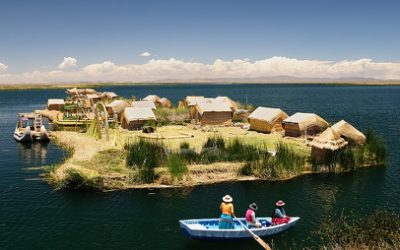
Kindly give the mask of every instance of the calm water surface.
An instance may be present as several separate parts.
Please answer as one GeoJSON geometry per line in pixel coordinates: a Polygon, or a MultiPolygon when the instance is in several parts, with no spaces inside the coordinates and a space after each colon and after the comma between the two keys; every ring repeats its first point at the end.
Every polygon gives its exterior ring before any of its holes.
{"type": "Polygon", "coordinates": [[[353,209],[363,214],[369,213],[382,204],[392,209],[399,210],[400,202],[400,142],[400,87],[385,87],[294,85],[181,85],[170,86],[107,87],[98,89],[112,91],[126,97],[135,96],[139,98],[151,94],[166,96],[175,102],[187,95],[204,95],[208,96],[227,95],[244,103],[247,97],[252,104],[283,108],[289,114],[299,111],[317,113],[333,123],[343,118],[362,130],[371,127],[384,138],[389,150],[389,165],[385,168],[375,168],[337,175],[308,175],[284,182],[252,182],[230,183],[184,189],[158,190],[140,190],[106,193],[54,192],[51,187],[40,179],[40,172],[35,167],[57,163],[63,159],[65,153],[54,144],[43,145],[35,144],[30,147],[24,147],[14,142],[12,136],[18,112],[28,112],[45,106],[48,98],[64,98],[64,90],[36,90],[0,92],[0,249],[261,249],[252,241],[229,243],[202,242],[187,239],[179,231],[178,220],[184,218],[219,217],[218,207],[221,197],[227,193],[233,195],[237,215],[243,214],[249,202],[258,202],[260,215],[269,215],[275,201],[280,198],[287,202],[287,213],[303,217],[298,225],[289,231],[273,238],[279,249],[298,248],[312,244],[313,239],[309,240],[310,234],[328,216],[353,209]]]}

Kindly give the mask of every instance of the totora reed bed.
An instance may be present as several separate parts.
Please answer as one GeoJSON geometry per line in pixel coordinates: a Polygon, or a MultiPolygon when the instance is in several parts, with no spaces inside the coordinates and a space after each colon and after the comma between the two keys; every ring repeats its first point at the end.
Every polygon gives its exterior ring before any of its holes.
{"type": "Polygon", "coordinates": [[[101,191],[136,188],[158,188],[192,186],[212,183],[257,180],[284,180],[307,173],[318,172],[327,172],[326,167],[315,168],[312,163],[310,147],[306,145],[304,139],[284,138],[279,134],[265,134],[234,127],[214,127],[195,129],[189,126],[176,126],[160,126],[154,134],[145,134],[140,131],[131,131],[115,129],[109,129],[110,140],[102,139],[97,139],[87,133],[81,133],[61,131],[55,131],[51,134],[59,144],[70,151],[69,157],[59,164],[49,168],[46,178],[56,189],[81,190],[96,190],[101,191]]]}

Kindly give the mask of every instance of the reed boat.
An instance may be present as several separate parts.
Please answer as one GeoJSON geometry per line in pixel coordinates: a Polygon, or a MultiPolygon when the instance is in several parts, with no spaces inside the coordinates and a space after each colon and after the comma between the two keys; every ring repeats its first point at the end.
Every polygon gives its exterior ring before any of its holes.
{"type": "MultiPolygon", "coordinates": [[[[234,229],[218,229],[219,222],[219,218],[211,218],[209,219],[196,219],[180,220],[179,222],[182,232],[191,238],[195,239],[210,240],[232,240],[249,239],[254,237],[247,231],[243,227],[235,218],[234,223],[234,229]]],[[[258,219],[263,226],[259,228],[252,227],[248,229],[259,237],[264,237],[269,236],[280,233],[288,229],[296,224],[300,217],[291,217],[289,222],[284,224],[273,225],[271,221],[271,217],[258,217],[258,219]]],[[[242,223],[246,224],[245,218],[238,218],[242,223]]]]}
{"type": "Polygon", "coordinates": [[[38,114],[30,113],[19,113],[19,117],[14,133],[14,139],[19,142],[30,142],[34,141],[45,142],[50,140],[49,135],[45,127],[42,122],[42,116],[38,114]]]}

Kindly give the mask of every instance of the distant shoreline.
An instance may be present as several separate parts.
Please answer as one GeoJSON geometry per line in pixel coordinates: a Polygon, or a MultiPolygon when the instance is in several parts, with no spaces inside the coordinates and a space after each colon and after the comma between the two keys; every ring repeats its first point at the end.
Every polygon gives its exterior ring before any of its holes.
{"type": "Polygon", "coordinates": [[[29,90],[52,89],[61,89],[77,87],[84,88],[96,88],[100,87],[121,86],[162,86],[185,85],[196,85],[200,84],[209,85],[226,85],[247,84],[270,85],[329,85],[352,86],[400,86],[400,81],[368,81],[342,82],[338,81],[314,82],[292,82],[288,81],[282,82],[278,82],[237,81],[193,81],[187,80],[189,81],[173,81],[169,82],[165,81],[145,82],[123,82],[79,83],[65,83],[33,84],[0,84],[0,91],[15,90],[29,90]]]}

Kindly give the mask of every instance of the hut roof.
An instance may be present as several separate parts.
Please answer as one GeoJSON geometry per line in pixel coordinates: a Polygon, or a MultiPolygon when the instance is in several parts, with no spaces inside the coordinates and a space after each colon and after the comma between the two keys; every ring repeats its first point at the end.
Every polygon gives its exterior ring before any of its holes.
{"type": "Polygon", "coordinates": [[[357,129],[347,122],[343,120],[341,120],[332,126],[332,129],[341,136],[343,136],[351,139],[355,141],[356,143],[361,144],[365,143],[366,139],[365,135],[358,130],[357,129]]]}
{"type": "Polygon", "coordinates": [[[149,95],[147,96],[141,100],[148,101],[152,101],[154,103],[158,102],[160,99],[160,97],[156,95],[149,95]]]}
{"type": "Polygon", "coordinates": [[[227,96],[217,96],[215,99],[216,101],[227,102],[229,106],[230,106],[232,110],[236,111],[238,108],[237,104],[232,99],[227,96]]]}
{"type": "Polygon", "coordinates": [[[126,107],[124,110],[124,115],[125,119],[129,122],[131,121],[144,120],[156,120],[156,117],[152,109],[147,107],[126,107]]]}
{"type": "Polygon", "coordinates": [[[302,129],[312,124],[324,125],[328,125],[328,121],[327,123],[324,119],[317,115],[313,113],[304,113],[298,112],[293,115],[287,118],[282,122],[287,123],[295,123],[299,124],[299,128],[302,129]]]}
{"type": "Polygon", "coordinates": [[[232,112],[231,108],[230,107],[227,103],[223,102],[213,101],[204,101],[200,102],[197,102],[196,107],[198,111],[201,115],[205,112],[232,112]]]}
{"type": "Polygon", "coordinates": [[[330,150],[334,151],[344,147],[349,143],[346,141],[337,133],[330,127],[329,127],[317,137],[313,139],[310,144],[313,148],[314,147],[321,149],[330,150]]]}
{"type": "Polygon", "coordinates": [[[118,95],[114,92],[103,92],[101,95],[101,97],[105,97],[110,99],[118,97],[118,95]]]}
{"type": "Polygon", "coordinates": [[[97,94],[86,94],[86,97],[89,99],[96,99],[101,97],[97,94]]]}
{"type": "Polygon", "coordinates": [[[125,108],[130,106],[128,102],[121,100],[114,100],[114,101],[106,105],[107,110],[108,109],[111,109],[113,113],[118,114],[123,112],[125,108]]]}
{"type": "Polygon", "coordinates": [[[160,98],[159,103],[164,107],[172,107],[172,105],[171,101],[167,98],[163,97],[164,98],[160,98]]]}
{"type": "Polygon", "coordinates": [[[95,94],[97,93],[96,90],[92,89],[83,89],[73,88],[71,89],[67,89],[66,92],[67,94],[72,95],[89,94],[95,94]]]}
{"type": "Polygon", "coordinates": [[[51,105],[64,105],[65,103],[64,99],[48,99],[48,106],[51,105]]]}
{"type": "Polygon", "coordinates": [[[274,121],[276,119],[280,117],[281,117],[284,119],[288,117],[288,116],[285,112],[278,108],[258,107],[250,114],[248,118],[251,119],[255,119],[265,121],[270,123],[274,121]]]}
{"type": "Polygon", "coordinates": [[[155,102],[149,101],[135,101],[131,103],[131,106],[134,107],[143,107],[141,108],[145,107],[149,108],[156,109],[156,107],[154,103],[155,102]]]}
{"type": "Polygon", "coordinates": [[[197,102],[205,101],[205,97],[203,96],[187,96],[185,99],[186,102],[188,106],[194,106],[198,103],[197,102]]]}

